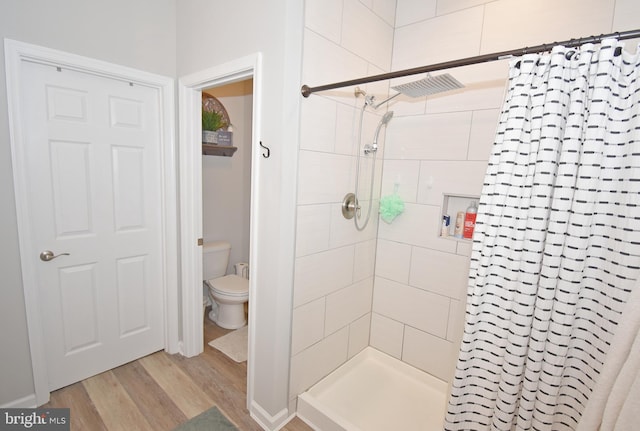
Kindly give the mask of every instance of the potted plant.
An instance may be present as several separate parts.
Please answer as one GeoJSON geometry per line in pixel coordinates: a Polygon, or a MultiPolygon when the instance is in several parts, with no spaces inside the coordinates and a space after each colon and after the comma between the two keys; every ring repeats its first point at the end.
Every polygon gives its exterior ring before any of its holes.
{"type": "Polygon", "coordinates": [[[215,111],[211,111],[202,109],[202,141],[205,143],[212,143],[217,144],[218,139],[217,134],[217,130],[228,126],[225,123],[221,114],[215,111]]]}

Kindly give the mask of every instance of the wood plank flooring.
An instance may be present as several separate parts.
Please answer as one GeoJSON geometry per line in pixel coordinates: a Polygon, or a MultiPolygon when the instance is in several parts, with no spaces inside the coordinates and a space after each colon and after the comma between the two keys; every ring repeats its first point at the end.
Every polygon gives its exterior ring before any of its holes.
{"type": "MultiPolygon", "coordinates": [[[[71,409],[71,430],[103,431],[132,430],[168,431],[215,405],[241,431],[262,431],[261,427],[251,418],[246,407],[246,362],[238,364],[219,351],[208,346],[208,342],[231,331],[220,328],[205,318],[205,348],[201,355],[190,358],[158,352],[122,366],[58,390],[51,393],[50,402],[43,407],[67,407],[71,409]]],[[[310,427],[296,417],[281,430],[287,431],[310,431],[310,427]]]]}

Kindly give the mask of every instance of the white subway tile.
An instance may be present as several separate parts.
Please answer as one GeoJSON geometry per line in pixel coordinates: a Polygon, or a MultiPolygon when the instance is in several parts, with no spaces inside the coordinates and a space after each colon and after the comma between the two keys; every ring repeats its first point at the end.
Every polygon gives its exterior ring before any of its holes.
{"type": "Polygon", "coordinates": [[[324,337],[325,315],[325,297],[300,306],[293,310],[292,329],[292,355],[296,354],[319,341],[324,337]]]}
{"type": "MultiPolygon", "coordinates": [[[[488,162],[482,161],[459,161],[455,162],[439,161],[421,161],[420,182],[418,186],[418,202],[424,204],[441,206],[443,201],[444,194],[480,196],[488,162]]],[[[456,214],[450,214],[453,220],[456,214]]]]}
{"type": "Polygon", "coordinates": [[[351,358],[357,354],[369,345],[371,313],[368,313],[350,324],[349,329],[349,340],[348,357],[351,358]]]}
{"type": "MultiPolygon", "coordinates": [[[[359,107],[342,104],[338,103],[337,109],[335,147],[335,152],[339,154],[343,154],[352,156],[356,154],[359,123],[359,117],[360,111],[359,107]]],[[[358,102],[354,100],[354,106],[358,102]]]]}
{"type": "Polygon", "coordinates": [[[469,261],[467,257],[418,247],[414,247],[411,259],[411,269],[410,273],[409,284],[447,297],[462,300],[466,294],[466,290],[468,283],[469,265],[469,261]]]}
{"type": "Polygon", "coordinates": [[[503,79],[479,84],[474,84],[468,85],[465,89],[433,96],[427,99],[426,109],[426,113],[430,114],[452,112],[467,110],[478,110],[499,108],[503,104],[505,92],[506,79],[503,79]]]}
{"type": "Polygon", "coordinates": [[[379,240],[376,262],[376,276],[386,278],[398,282],[406,284],[409,282],[409,273],[411,258],[411,245],[384,240],[379,240]]]}
{"type": "Polygon", "coordinates": [[[376,276],[373,306],[373,312],[377,313],[443,338],[445,337],[449,310],[449,298],[382,278],[376,276]]]}
{"type": "Polygon", "coordinates": [[[610,31],[613,18],[614,0],[565,0],[561,1],[551,0],[520,1],[501,0],[486,4],[482,36],[481,53],[490,53],[570,39],[588,35],[606,33],[610,31]]]}
{"type": "Polygon", "coordinates": [[[303,99],[301,105],[301,127],[300,148],[318,151],[333,152],[334,150],[336,138],[336,102],[321,96],[317,96],[306,99],[303,99]]]}
{"type": "Polygon", "coordinates": [[[392,47],[394,34],[393,27],[357,0],[344,0],[344,10],[342,34],[342,40],[341,45],[351,52],[355,53],[370,62],[381,68],[386,69],[390,69],[392,47]]]}
{"type": "Polygon", "coordinates": [[[395,27],[400,27],[429,19],[435,16],[436,12],[436,6],[437,0],[424,0],[420,1],[410,0],[398,0],[397,2],[395,27]]]}
{"type": "MultiPolygon", "coordinates": [[[[622,31],[640,28],[640,3],[636,0],[615,0],[615,5],[613,25],[612,31],[622,31]]],[[[640,39],[625,40],[625,50],[634,54],[639,43],[640,43],[640,39]]]]}
{"type": "Polygon", "coordinates": [[[493,0],[447,0],[445,1],[439,1],[437,7],[437,15],[447,14],[487,3],[493,0]]]}
{"type": "Polygon", "coordinates": [[[440,114],[429,114],[421,116],[400,117],[390,125],[387,134],[387,147],[384,154],[387,159],[466,160],[471,124],[471,112],[455,112],[440,114]]]}
{"type": "Polygon", "coordinates": [[[374,239],[355,244],[354,273],[354,282],[359,281],[374,275],[374,269],[376,254],[376,240],[374,239]]]}
{"type": "Polygon", "coordinates": [[[343,9],[342,0],[307,0],[305,3],[305,26],[313,31],[338,44],[340,44],[342,23],[343,9]]]}
{"type": "MultiPolygon", "coordinates": [[[[305,30],[304,36],[302,81],[307,85],[314,86],[351,79],[366,75],[368,63],[362,58],[312,31],[305,30]]],[[[353,99],[353,88],[346,88],[323,93],[330,96],[346,97],[349,101],[353,99]]]]}
{"type": "Polygon", "coordinates": [[[296,259],[294,279],[295,290],[294,293],[294,306],[298,306],[314,300],[347,286],[352,283],[352,278],[354,255],[354,248],[352,247],[344,247],[302,257],[296,259]]]}
{"type": "MultiPolygon", "coordinates": [[[[394,112],[394,117],[411,116],[417,116],[425,114],[426,110],[426,97],[412,97],[405,95],[401,95],[394,98],[390,107],[394,112]]],[[[396,90],[392,89],[390,91],[391,95],[396,94],[396,90]]],[[[417,80],[414,76],[414,79],[409,81],[415,81],[417,80]]]]}
{"type": "Polygon", "coordinates": [[[402,355],[402,348],[404,329],[405,325],[395,320],[393,320],[377,313],[372,313],[370,343],[371,346],[401,360],[402,355]]]}
{"type": "Polygon", "coordinates": [[[348,325],[363,316],[369,313],[371,309],[373,290],[373,279],[369,278],[358,282],[350,286],[346,287],[327,295],[326,302],[325,336],[330,334],[348,325]]]}
{"type": "MultiPolygon", "coordinates": [[[[357,230],[354,223],[354,219],[345,219],[342,213],[342,204],[332,204],[331,217],[331,227],[329,239],[330,248],[334,248],[346,245],[353,244],[374,239],[376,235],[378,221],[376,208],[372,208],[370,219],[365,228],[361,231],[357,230]]],[[[367,201],[360,202],[365,211],[369,204],[367,201]]],[[[366,218],[363,213],[362,224],[366,218]]]]}
{"type": "Polygon", "coordinates": [[[434,18],[414,24],[397,28],[394,40],[393,57],[392,63],[394,70],[398,70],[432,64],[478,55],[479,51],[483,19],[483,6],[463,10],[457,13],[434,18]]]}
{"type": "Polygon", "coordinates": [[[404,202],[410,202],[415,203],[417,199],[417,189],[419,177],[420,163],[418,160],[385,160],[384,163],[382,187],[381,192],[381,196],[392,195],[396,190],[397,184],[397,193],[404,202]]]}
{"type": "Polygon", "coordinates": [[[392,224],[380,223],[378,233],[379,239],[385,239],[402,243],[425,247],[453,253],[456,247],[455,242],[448,239],[444,239],[439,236],[441,227],[441,216],[440,207],[425,205],[421,205],[409,203],[405,205],[405,211],[392,222],[392,224]]]}
{"type": "Polygon", "coordinates": [[[457,244],[456,254],[461,255],[468,257],[471,255],[473,242],[469,241],[458,241],[457,244]]]}
{"type": "Polygon", "coordinates": [[[396,3],[396,1],[392,0],[373,0],[373,4],[372,7],[373,11],[392,27],[395,27],[396,3]]]}
{"type": "Polygon", "coordinates": [[[290,392],[296,396],[303,392],[341,365],[347,360],[348,350],[349,329],[345,327],[344,329],[335,333],[292,357],[291,362],[291,369],[290,392]]]}
{"type": "Polygon", "coordinates": [[[469,147],[468,160],[481,160],[486,161],[489,159],[490,151],[495,140],[497,126],[499,121],[500,113],[500,109],[493,109],[489,110],[482,110],[473,112],[469,147]]]}
{"type": "Polygon", "coordinates": [[[405,332],[403,348],[402,360],[438,378],[447,382],[451,381],[455,367],[456,357],[457,353],[451,342],[434,336],[427,333],[411,327],[406,327],[405,332]]]}
{"type": "Polygon", "coordinates": [[[467,88],[471,88],[492,87],[501,84],[504,88],[504,83],[508,77],[509,65],[512,59],[506,57],[506,59],[482,63],[478,63],[465,66],[461,66],[449,69],[445,71],[433,73],[436,75],[439,73],[449,73],[462,84],[467,88]]]}
{"type": "Polygon", "coordinates": [[[298,257],[327,250],[329,247],[329,238],[331,214],[331,204],[319,204],[315,205],[304,205],[298,206],[297,213],[296,242],[296,256],[298,257]]]}
{"type": "Polygon", "coordinates": [[[640,27],[640,3],[636,0],[614,0],[609,1],[615,5],[614,12],[613,31],[620,31],[636,29],[640,27]]]}
{"type": "Polygon", "coordinates": [[[347,156],[317,152],[313,151],[301,150],[299,156],[298,205],[334,202],[341,202],[346,190],[350,190],[350,184],[352,180],[353,173],[352,158],[347,156]]]}

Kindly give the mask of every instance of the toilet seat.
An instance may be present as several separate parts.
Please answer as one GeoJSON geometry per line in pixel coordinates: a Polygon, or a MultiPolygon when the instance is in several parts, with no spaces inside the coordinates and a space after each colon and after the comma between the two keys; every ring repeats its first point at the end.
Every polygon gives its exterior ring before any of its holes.
{"type": "Polygon", "coordinates": [[[212,292],[221,295],[233,297],[238,297],[247,296],[249,291],[249,284],[247,279],[234,274],[233,274],[205,281],[212,291],[212,292]]]}

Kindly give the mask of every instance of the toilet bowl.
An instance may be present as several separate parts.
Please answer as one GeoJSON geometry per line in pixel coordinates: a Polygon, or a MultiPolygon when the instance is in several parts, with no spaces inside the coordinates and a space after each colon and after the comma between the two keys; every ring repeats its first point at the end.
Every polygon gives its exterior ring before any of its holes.
{"type": "Polygon", "coordinates": [[[209,319],[221,327],[227,329],[237,329],[246,325],[244,305],[248,300],[249,294],[248,267],[246,263],[240,263],[235,265],[236,272],[245,275],[245,278],[237,274],[225,275],[229,261],[231,246],[227,241],[214,241],[203,245],[203,287],[211,305],[211,310],[208,315],[209,319]]]}
{"type": "Polygon", "coordinates": [[[208,315],[209,319],[221,327],[227,329],[237,329],[246,325],[244,303],[248,301],[249,291],[249,284],[248,279],[233,274],[205,281],[212,301],[212,308],[208,315]]]}

